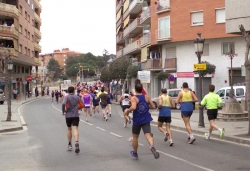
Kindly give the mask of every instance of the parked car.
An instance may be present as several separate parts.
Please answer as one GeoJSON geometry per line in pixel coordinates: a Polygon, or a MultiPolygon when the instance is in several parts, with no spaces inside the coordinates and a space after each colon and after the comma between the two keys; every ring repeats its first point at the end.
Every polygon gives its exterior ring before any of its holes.
{"type": "Polygon", "coordinates": [[[0,90],[0,104],[4,104],[5,98],[4,92],[1,88],[0,90]]]}
{"type": "MultiPolygon", "coordinates": [[[[236,99],[240,104],[241,102],[241,100],[245,98],[246,91],[246,87],[244,86],[233,86],[234,94],[236,98],[236,99]]],[[[224,88],[220,88],[216,93],[217,94],[221,97],[222,101],[222,103],[226,103],[224,102],[229,98],[230,90],[231,92],[231,87],[222,87],[224,88]]]]}

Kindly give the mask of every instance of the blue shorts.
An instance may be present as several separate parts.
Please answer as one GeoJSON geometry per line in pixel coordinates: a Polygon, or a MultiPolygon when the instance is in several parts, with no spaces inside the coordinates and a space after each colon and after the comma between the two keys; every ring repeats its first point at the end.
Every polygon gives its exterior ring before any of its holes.
{"type": "Polygon", "coordinates": [[[194,111],[181,111],[182,117],[184,116],[187,117],[191,117],[191,116],[193,112],[194,111]]]}

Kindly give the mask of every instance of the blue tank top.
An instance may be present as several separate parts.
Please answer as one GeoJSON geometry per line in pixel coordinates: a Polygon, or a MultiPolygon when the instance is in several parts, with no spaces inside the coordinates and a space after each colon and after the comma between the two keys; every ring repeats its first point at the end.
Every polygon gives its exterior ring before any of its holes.
{"type": "Polygon", "coordinates": [[[149,112],[149,105],[146,101],[145,99],[145,95],[143,94],[141,95],[135,95],[138,99],[139,101],[136,107],[136,108],[133,112],[133,125],[138,125],[145,124],[153,120],[150,113],[149,112]]]}

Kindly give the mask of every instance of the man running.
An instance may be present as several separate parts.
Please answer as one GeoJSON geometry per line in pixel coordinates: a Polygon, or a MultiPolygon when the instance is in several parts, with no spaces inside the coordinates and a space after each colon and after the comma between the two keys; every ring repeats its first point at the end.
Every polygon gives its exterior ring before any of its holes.
{"type": "Polygon", "coordinates": [[[106,109],[108,97],[107,93],[104,92],[104,87],[101,88],[101,93],[99,94],[100,102],[103,114],[104,120],[107,121],[108,121],[108,118],[106,113],[106,109]]]}
{"type": "Polygon", "coordinates": [[[88,122],[88,113],[91,117],[92,115],[90,109],[91,101],[91,97],[89,93],[88,94],[87,89],[84,89],[84,95],[83,93],[82,97],[84,104],[84,111],[85,121],[88,122]]]}
{"type": "Polygon", "coordinates": [[[74,94],[74,86],[73,88],[72,86],[68,88],[69,95],[63,99],[62,106],[62,114],[65,115],[67,127],[68,127],[67,135],[68,141],[68,150],[73,150],[71,141],[72,139],[72,128],[71,128],[73,125],[73,130],[75,142],[75,153],[79,153],[80,152],[79,143],[79,135],[78,130],[79,120],[78,107],[78,103],[79,99],[82,103],[82,101],[78,96],[74,94]],[[66,104],[67,102],[67,106],[66,104]]]}
{"type": "Polygon", "coordinates": [[[110,92],[110,91],[109,89],[107,94],[108,94],[107,108],[107,114],[108,116],[108,113],[111,118],[112,104],[113,96],[110,92]]]}
{"type": "Polygon", "coordinates": [[[97,111],[99,114],[99,104],[100,100],[97,96],[97,92],[99,92],[95,90],[94,92],[93,101],[92,99],[93,107],[94,116],[97,111]]]}
{"type": "Polygon", "coordinates": [[[188,83],[184,82],[182,86],[183,90],[180,92],[179,93],[176,101],[177,105],[179,103],[181,103],[181,114],[186,127],[187,133],[188,131],[188,136],[189,144],[194,144],[192,143],[196,140],[192,133],[191,127],[190,124],[190,118],[193,112],[193,102],[197,102],[198,100],[198,99],[195,94],[191,91],[189,90],[188,83]]]}
{"type": "Polygon", "coordinates": [[[129,112],[128,115],[125,111],[125,110],[130,108],[130,102],[131,96],[127,93],[129,93],[129,91],[127,88],[125,91],[125,95],[124,93],[120,98],[118,102],[121,103],[122,110],[124,115],[125,122],[124,124],[124,128],[128,127],[127,126],[127,123],[131,124],[129,123],[131,123],[131,118],[129,116],[129,112]]]}
{"type": "Polygon", "coordinates": [[[207,133],[205,133],[205,138],[208,139],[209,139],[213,130],[214,129],[219,131],[220,137],[220,138],[224,138],[225,130],[224,128],[219,128],[215,123],[215,119],[217,119],[218,110],[219,109],[217,108],[222,106],[222,101],[219,95],[218,95],[214,93],[215,87],[216,86],[212,85],[213,84],[209,85],[209,93],[205,96],[201,102],[202,107],[203,106],[206,105],[207,110],[207,114],[210,125],[209,132],[207,133]]]}
{"type": "Polygon", "coordinates": [[[162,94],[159,96],[159,105],[158,107],[159,111],[158,124],[158,128],[164,135],[164,141],[166,142],[168,139],[168,135],[169,137],[169,146],[173,146],[172,133],[170,129],[171,117],[171,107],[174,107],[175,105],[171,97],[167,95],[167,90],[168,89],[165,88],[161,89],[161,91],[162,94]],[[163,125],[165,122],[166,124],[166,130],[164,130],[163,125]]]}
{"type": "Polygon", "coordinates": [[[141,128],[143,129],[144,135],[150,145],[150,148],[156,160],[160,157],[159,153],[157,152],[154,146],[154,140],[152,136],[151,135],[151,129],[150,122],[153,120],[150,113],[149,112],[149,106],[151,109],[155,109],[155,106],[151,99],[146,95],[142,94],[142,91],[143,87],[141,83],[138,83],[135,87],[136,95],[131,97],[131,106],[130,108],[125,110],[126,115],[132,111],[133,111],[133,125],[132,127],[133,139],[132,141],[133,151],[130,152],[131,156],[135,157],[137,160],[138,156],[137,150],[138,148],[138,139],[140,132],[141,128]]]}

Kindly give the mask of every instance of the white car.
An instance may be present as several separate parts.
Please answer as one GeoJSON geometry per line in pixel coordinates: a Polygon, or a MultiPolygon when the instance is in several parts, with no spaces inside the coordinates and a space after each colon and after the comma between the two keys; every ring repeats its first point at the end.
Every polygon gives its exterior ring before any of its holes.
{"type": "MultiPolygon", "coordinates": [[[[241,102],[241,100],[245,98],[246,91],[246,87],[244,86],[233,86],[234,94],[236,99],[240,104],[241,102]]],[[[222,87],[224,88],[220,88],[216,93],[217,94],[221,97],[223,103],[225,103],[225,101],[229,98],[230,90],[231,92],[231,87],[222,87]]]]}
{"type": "Polygon", "coordinates": [[[4,92],[1,88],[0,90],[0,104],[4,104],[5,98],[4,92]]]}

